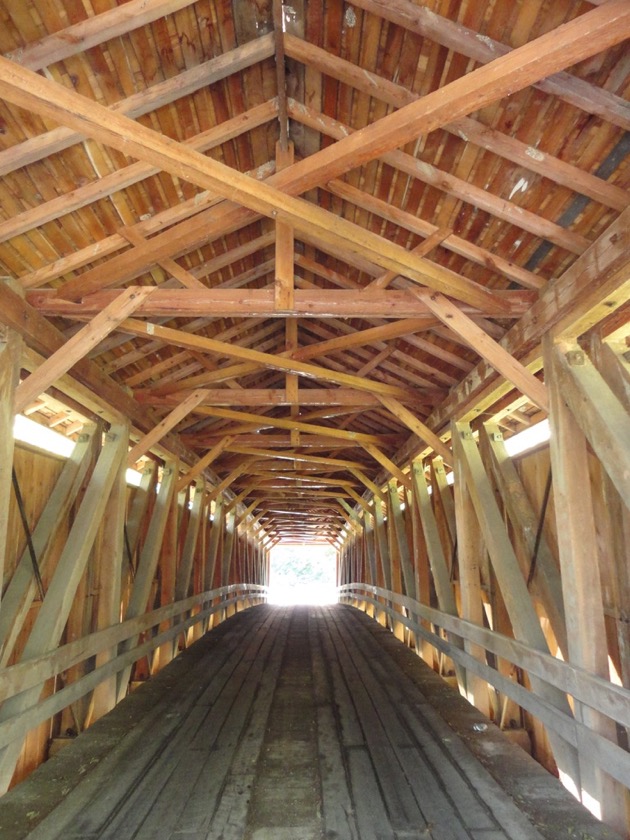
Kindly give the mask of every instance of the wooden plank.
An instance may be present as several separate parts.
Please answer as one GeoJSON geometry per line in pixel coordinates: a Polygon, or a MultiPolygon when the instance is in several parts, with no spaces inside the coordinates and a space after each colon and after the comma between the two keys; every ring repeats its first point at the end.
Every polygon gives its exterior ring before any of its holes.
{"type": "MultiPolygon", "coordinates": [[[[510,620],[516,638],[526,641],[529,646],[540,651],[548,652],[549,648],[508,535],[503,518],[499,509],[469,425],[461,423],[453,425],[453,445],[457,452],[458,465],[461,471],[457,479],[465,481],[483,536],[510,620]]],[[[549,736],[559,770],[569,778],[579,791],[580,771],[577,752],[550,731],[549,736]]],[[[539,696],[567,714],[572,715],[566,695],[544,682],[532,677],[532,686],[539,696]]]]}
{"type": "MultiPolygon", "coordinates": [[[[80,436],[37,522],[32,530],[31,538],[40,571],[45,571],[50,559],[48,552],[56,534],[82,486],[93,456],[93,446],[96,436],[96,426],[86,426],[80,436]]],[[[29,611],[37,590],[30,553],[27,546],[18,561],[4,592],[0,610],[0,645],[2,649],[0,667],[6,667],[29,611]]]]}
{"type": "MultiPolygon", "coordinates": [[[[544,534],[541,534],[537,545],[538,517],[535,512],[514,464],[507,452],[502,434],[497,426],[491,423],[484,423],[485,438],[480,439],[485,443],[491,455],[490,463],[501,497],[510,518],[513,527],[526,547],[528,558],[536,557],[536,570],[532,583],[536,593],[540,597],[561,650],[567,651],[567,637],[560,576],[556,563],[544,534]]],[[[523,578],[527,581],[530,572],[529,568],[521,567],[523,578]]]]}
{"type": "MultiPolygon", "coordinates": [[[[132,119],[159,108],[243,69],[273,55],[273,40],[270,34],[253,40],[236,49],[218,56],[114,104],[110,109],[103,109],[112,116],[123,114],[132,119]]],[[[76,124],[74,128],[58,128],[20,143],[0,153],[0,175],[4,175],[54,154],[81,142],[85,136],[82,125],[76,124]]]]}
{"type": "Polygon", "coordinates": [[[105,12],[93,16],[53,33],[14,52],[5,54],[7,58],[33,70],[38,70],[114,38],[122,36],[136,29],[147,25],[160,18],[192,5],[195,0],[132,0],[123,8],[117,7],[105,12]]]}
{"type": "MultiPolygon", "coordinates": [[[[422,530],[439,608],[443,612],[454,616],[458,615],[454,591],[450,578],[449,568],[440,539],[434,514],[431,505],[422,462],[418,459],[413,462],[412,469],[412,494],[414,503],[420,517],[422,525],[422,530]]],[[[460,690],[464,695],[466,691],[465,681],[466,677],[464,670],[456,664],[456,673],[460,690]]],[[[464,644],[461,638],[455,635],[449,635],[449,640],[454,646],[464,649],[464,644]]]]}
{"type": "MultiPolygon", "coordinates": [[[[151,516],[151,520],[139,559],[130,597],[125,613],[125,620],[139,616],[146,611],[151,587],[159,560],[162,543],[173,495],[177,472],[175,463],[171,462],[164,465],[159,491],[151,516]]],[[[118,676],[118,700],[126,696],[131,668],[127,667],[118,676]]],[[[137,636],[130,638],[119,647],[119,652],[124,653],[134,647],[137,641],[137,636]]]]}
{"type": "Polygon", "coordinates": [[[380,401],[393,415],[399,419],[426,444],[431,447],[436,454],[442,457],[446,463],[451,464],[453,460],[452,453],[444,443],[427,426],[399,401],[392,397],[379,395],[380,401]]]}
{"type": "Polygon", "coordinates": [[[204,399],[207,393],[202,389],[193,392],[185,399],[137,443],[131,448],[127,456],[128,464],[132,466],[147,452],[154,446],[185,417],[198,406],[204,399]]]}
{"type": "Polygon", "coordinates": [[[493,367],[527,396],[533,402],[544,410],[548,412],[548,398],[544,384],[539,380],[498,343],[493,339],[471,319],[465,315],[446,298],[441,295],[416,291],[415,293],[423,299],[431,310],[448,328],[453,330],[460,336],[493,367]]]}
{"type": "Polygon", "coordinates": [[[178,481],[176,487],[176,492],[178,493],[215,461],[220,454],[229,448],[235,437],[227,435],[213,447],[188,470],[178,481]]]}
{"type": "MultiPolygon", "coordinates": [[[[482,39],[477,32],[427,9],[418,10],[407,0],[358,0],[356,5],[360,8],[369,11],[471,58],[477,62],[493,64],[497,56],[508,56],[510,48],[489,37],[482,39]]],[[[621,98],[568,73],[554,71],[531,83],[545,92],[550,93],[579,108],[600,116],[605,120],[626,129],[630,129],[630,123],[625,102],[621,98]]],[[[541,58],[546,51],[541,41],[541,58]]]]}
{"type": "Polygon", "coordinates": [[[140,306],[153,292],[153,288],[143,288],[133,287],[119,293],[113,301],[44,362],[36,371],[32,373],[18,386],[15,396],[15,412],[19,413],[45,391],[61,376],[66,373],[97,344],[140,306]]]}
{"type": "Polygon", "coordinates": [[[576,342],[555,341],[555,358],[554,374],[563,396],[574,417],[625,503],[630,510],[630,419],[627,411],[587,355],[576,342]]]}
{"type": "MultiPolygon", "coordinates": [[[[550,449],[554,483],[554,507],[557,525],[559,554],[567,629],[569,662],[605,679],[609,673],[607,640],[598,559],[596,523],[594,519],[586,440],[577,420],[565,403],[562,385],[562,369],[553,340],[550,335],[544,342],[545,359],[551,398],[551,430],[550,449]]],[[[587,751],[580,748],[581,790],[593,801],[599,802],[603,819],[614,825],[623,826],[626,819],[622,800],[614,782],[591,761],[587,751]]],[[[595,710],[576,704],[575,713],[577,719],[596,732],[616,741],[614,725],[595,710]]]]}
{"type": "MultiPolygon", "coordinates": [[[[368,159],[388,144],[396,145],[444,122],[443,111],[448,108],[451,120],[458,102],[462,114],[537,80],[567,64],[575,62],[622,40],[630,27],[624,3],[614,0],[603,9],[597,9],[532,42],[461,78],[418,103],[414,103],[335,145],[333,155],[328,148],[310,158],[307,165],[308,177],[312,179],[315,165],[329,177],[343,171],[349,158],[356,167],[359,150],[362,161],[368,159]],[[435,104],[435,125],[429,117],[429,103],[435,104]]],[[[334,245],[346,234],[357,245],[361,234],[350,225],[332,232],[325,213],[314,212],[316,208],[306,207],[298,200],[286,196],[280,201],[273,188],[243,179],[235,172],[179,147],[177,153],[163,145],[149,132],[123,118],[100,109],[91,103],[80,103],[70,92],[59,90],[53,95],[46,84],[28,71],[18,69],[7,62],[3,65],[5,78],[2,89],[7,98],[23,102],[26,94],[33,109],[58,119],[85,127],[90,124],[90,133],[119,147],[124,137],[125,150],[131,151],[131,136],[137,154],[167,168],[176,168],[180,176],[186,168],[186,175],[204,187],[230,193],[252,209],[268,215],[273,209],[309,235],[317,227],[317,235],[334,245]]],[[[377,237],[380,248],[373,242],[372,258],[387,269],[402,270],[413,278],[415,271],[409,264],[408,256],[383,245],[384,240],[377,237]],[[390,251],[392,261],[385,260],[383,251],[390,251]]],[[[441,279],[428,264],[417,270],[436,287],[443,285],[441,279]]],[[[451,280],[449,291],[470,300],[473,295],[484,297],[465,284],[456,289],[451,280]]]]}
{"type": "MultiPolygon", "coordinates": [[[[125,427],[113,427],[106,437],[104,445],[83,498],[78,512],[40,609],[22,654],[23,659],[37,656],[44,652],[54,649],[58,644],[69,614],[76,590],[86,565],[113,484],[127,447],[128,439],[125,427]]],[[[21,737],[3,748],[0,754],[0,785],[5,791],[10,783],[21,746],[21,737]]],[[[40,685],[4,702],[0,714],[0,720],[4,720],[37,701],[41,692],[40,685]]]]}
{"type": "MultiPolygon", "coordinates": [[[[19,333],[7,326],[1,326],[0,331],[0,580],[4,574],[4,570],[7,542],[7,530],[9,526],[9,509],[12,492],[12,474],[14,443],[14,401],[19,384],[22,349],[22,338],[19,333]]],[[[10,289],[19,297],[19,285],[12,279],[4,277],[0,279],[0,290],[3,295],[10,289]]]]}

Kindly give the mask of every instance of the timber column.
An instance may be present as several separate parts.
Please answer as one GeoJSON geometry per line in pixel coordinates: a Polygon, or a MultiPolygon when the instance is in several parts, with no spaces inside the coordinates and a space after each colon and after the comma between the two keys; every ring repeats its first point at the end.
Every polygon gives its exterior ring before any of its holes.
{"type": "MultiPolygon", "coordinates": [[[[12,489],[12,476],[14,441],[13,427],[14,421],[14,403],[15,391],[18,386],[23,344],[22,337],[14,330],[0,324],[0,583],[3,578],[5,561],[9,507],[12,489]]],[[[5,286],[9,286],[13,291],[23,295],[22,286],[10,277],[0,277],[0,296],[5,286]]]]}

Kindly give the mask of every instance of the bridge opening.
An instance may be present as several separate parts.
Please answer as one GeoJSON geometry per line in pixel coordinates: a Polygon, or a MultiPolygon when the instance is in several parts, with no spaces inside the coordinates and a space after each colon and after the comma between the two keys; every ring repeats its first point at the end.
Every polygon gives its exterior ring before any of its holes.
{"type": "Polygon", "coordinates": [[[336,551],[331,545],[288,543],[275,546],[270,553],[270,568],[269,603],[281,605],[296,605],[300,604],[321,605],[337,602],[336,577],[336,551]]]}

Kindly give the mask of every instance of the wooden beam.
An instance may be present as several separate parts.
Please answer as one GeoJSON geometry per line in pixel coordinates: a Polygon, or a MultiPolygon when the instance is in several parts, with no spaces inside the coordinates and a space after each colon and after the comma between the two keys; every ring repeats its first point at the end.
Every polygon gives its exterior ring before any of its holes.
{"type": "MultiPolygon", "coordinates": [[[[83,484],[94,454],[95,426],[86,426],[79,437],[32,531],[31,539],[40,572],[45,574],[50,560],[50,552],[56,536],[83,484]]],[[[0,667],[6,667],[31,608],[37,589],[30,550],[26,546],[17,563],[4,592],[0,609],[0,667]]]]}
{"type": "MultiPolygon", "coordinates": [[[[273,36],[269,34],[253,40],[235,49],[195,66],[145,90],[119,101],[109,108],[102,109],[112,117],[122,115],[134,119],[225,78],[273,55],[273,36]]],[[[86,136],[79,121],[67,128],[61,127],[29,139],[0,152],[0,175],[4,175],[70,147],[81,142],[86,136]]],[[[63,120],[54,120],[64,126],[63,120]]],[[[3,62],[12,63],[6,57],[3,62]]]]}
{"type": "Polygon", "coordinates": [[[178,481],[176,487],[176,492],[179,493],[194,479],[198,476],[208,467],[227,449],[234,440],[233,436],[226,436],[213,447],[190,468],[178,481]]]}
{"type": "MultiPolygon", "coordinates": [[[[459,22],[443,17],[424,7],[419,8],[408,0],[357,0],[357,7],[386,19],[483,64],[493,66],[498,56],[509,57],[510,51],[509,47],[489,37],[481,38],[478,32],[464,26],[459,22]]],[[[534,86],[563,100],[576,107],[601,117],[605,120],[627,130],[630,126],[626,103],[622,98],[611,93],[571,74],[563,72],[558,73],[557,68],[531,82],[534,86]]],[[[538,39],[534,42],[539,45],[541,59],[544,60],[547,49],[545,43],[538,39]]],[[[614,16],[621,4],[615,9],[611,8],[611,22],[614,26],[614,16]]],[[[563,65],[568,67],[580,60],[569,58],[570,63],[563,65]]],[[[559,35],[566,24],[553,31],[559,35]]]]}
{"type": "MultiPolygon", "coordinates": [[[[188,347],[257,364],[261,366],[335,383],[373,393],[397,397],[404,396],[404,389],[351,374],[335,371],[316,365],[219,341],[202,336],[192,335],[181,331],[131,319],[126,319],[123,328],[132,334],[140,336],[156,336],[177,346],[188,347]]],[[[179,382],[176,390],[189,388],[192,386],[205,384],[207,377],[204,373],[197,377],[179,382]]],[[[156,389],[157,394],[163,389],[156,389]]]]}
{"type": "MultiPolygon", "coordinates": [[[[9,326],[2,325],[0,315],[0,581],[3,577],[8,534],[10,501],[12,496],[12,471],[14,459],[14,435],[13,431],[15,418],[14,405],[19,382],[23,343],[21,334],[9,326]]],[[[18,283],[10,278],[0,278],[0,294],[10,291],[19,299],[22,293],[18,283]]]]}
{"type": "Polygon", "coordinates": [[[133,287],[119,293],[113,301],[44,362],[41,366],[18,386],[15,396],[15,412],[19,413],[52,385],[60,377],[67,372],[81,359],[85,357],[92,348],[138,308],[154,291],[152,287],[145,288],[133,287]]]}
{"type": "MultiPolygon", "coordinates": [[[[414,460],[412,467],[412,498],[421,521],[423,535],[438,603],[439,609],[449,615],[458,616],[457,606],[453,586],[450,579],[449,567],[440,538],[435,516],[431,503],[426,482],[423,463],[419,460],[414,460]]],[[[455,663],[455,668],[460,692],[465,695],[466,691],[465,681],[466,677],[465,670],[455,663]]],[[[464,650],[464,644],[462,638],[453,634],[449,634],[449,639],[454,646],[464,650]]]]}
{"type": "MultiPolygon", "coordinates": [[[[168,518],[174,495],[175,483],[178,471],[176,462],[168,462],[164,466],[159,490],[144,543],[141,551],[130,597],[125,613],[125,620],[139,616],[147,610],[147,605],[159,559],[168,518]]],[[[131,669],[130,665],[118,675],[118,700],[126,696],[131,669]]],[[[132,636],[120,645],[118,653],[123,653],[135,647],[138,636],[132,636]]]]}
{"type": "MultiPolygon", "coordinates": [[[[537,534],[539,527],[539,517],[534,510],[516,468],[506,449],[503,436],[498,427],[492,423],[484,423],[480,439],[482,454],[487,447],[490,458],[490,464],[500,495],[517,537],[525,547],[525,558],[536,557],[535,573],[531,581],[532,588],[539,597],[547,615],[558,644],[565,656],[567,649],[567,637],[560,576],[555,559],[552,554],[544,533],[537,534]]],[[[529,581],[531,566],[524,566],[521,561],[521,572],[525,580],[529,581]]]]}
{"type": "MultiPolygon", "coordinates": [[[[22,654],[23,659],[35,657],[53,649],[58,645],[69,615],[77,588],[88,560],[114,481],[123,462],[128,443],[128,436],[126,427],[114,427],[108,434],[69,534],[22,654]]],[[[21,748],[21,739],[17,739],[0,750],[0,789],[7,791],[21,748]]],[[[0,720],[5,720],[36,703],[41,693],[42,686],[37,686],[5,701],[0,712],[0,720]]]]}
{"type": "MultiPolygon", "coordinates": [[[[552,330],[559,334],[584,332],[600,319],[604,311],[613,312],[624,304],[623,289],[627,283],[630,248],[630,208],[621,214],[586,252],[558,279],[541,292],[540,298],[520,320],[512,327],[501,341],[501,345],[511,355],[520,360],[531,352],[533,360],[541,357],[540,343],[545,332],[552,330]]],[[[471,419],[473,408],[475,414],[493,404],[501,393],[501,387],[495,370],[483,360],[471,372],[432,413],[426,423],[437,432],[454,417],[471,419]]],[[[405,459],[406,453],[400,452],[401,457],[405,459]]]]}
{"type": "MultiPolygon", "coordinates": [[[[393,168],[472,205],[481,209],[502,220],[526,230],[576,254],[581,254],[589,245],[588,239],[517,205],[423,161],[420,166],[416,157],[400,151],[388,151],[379,156],[379,160],[393,168]]],[[[353,133],[352,128],[328,116],[315,114],[306,107],[291,103],[291,113],[300,122],[340,141],[353,133]]],[[[385,283],[390,282],[394,275],[385,279],[385,283]]],[[[424,242],[417,256],[424,250],[424,242]]]]}
{"type": "Polygon", "coordinates": [[[193,392],[174,409],[136,444],[132,448],[129,452],[128,457],[128,464],[132,465],[155,445],[185,417],[199,405],[205,397],[205,391],[201,389],[193,392]]]}
{"type": "MultiPolygon", "coordinates": [[[[89,131],[91,136],[189,179],[203,187],[229,195],[253,210],[270,216],[273,211],[306,234],[313,233],[333,245],[347,239],[371,252],[371,258],[385,268],[400,271],[413,279],[466,300],[488,300],[491,295],[472,284],[444,284],[441,274],[422,262],[410,260],[407,253],[349,223],[337,223],[333,232],[327,213],[286,195],[281,199],[274,187],[257,183],[218,163],[179,146],[174,148],[151,131],[54,85],[4,59],[0,63],[0,90],[4,97],[52,118],[89,131]]],[[[455,116],[463,115],[623,40],[630,30],[629,11],[621,0],[611,0],[605,7],[591,11],[484,67],[480,68],[431,94],[309,158],[305,168],[309,181],[317,173],[316,181],[343,173],[351,161],[354,166],[437,127],[455,116]]]]}
{"type": "MultiPolygon", "coordinates": [[[[471,499],[510,620],[516,638],[525,642],[534,649],[549,653],[549,648],[508,535],[507,530],[469,425],[461,423],[454,424],[452,438],[458,466],[457,481],[465,481],[471,499]]],[[[577,753],[574,748],[552,731],[547,731],[559,770],[569,778],[575,786],[576,790],[580,790],[580,772],[577,753]]],[[[531,675],[532,685],[537,695],[570,716],[571,712],[565,693],[531,675]]]]}
{"type": "MultiPolygon", "coordinates": [[[[527,145],[513,137],[495,130],[479,121],[467,116],[441,126],[445,131],[490,151],[514,163],[615,209],[621,212],[627,205],[627,196],[624,190],[558,158],[527,145]]],[[[374,98],[399,108],[419,99],[419,95],[405,87],[382,77],[300,38],[286,33],[285,44],[287,55],[320,72],[324,75],[335,78],[374,98]]],[[[445,26],[453,28],[458,25],[444,18],[445,26]]],[[[593,88],[593,94],[602,93],[600,88],[593,88]]],[[[425,15],[424,8],[418,15],[425,15]]]]}
{"type": "MultiPolygon", "coordinates": [[[[562,587],[567,628],[569,663],[604,679],[609,680],[608,645],[601,577],[598,558],[598,536],[594,513],[586,439],[571,409],[566,405],[562,388],[561,369],[553,339],[550,334],[544,341],[545,366],[551,399],[550,424],[551,428],[550,449],[562,587]]],[[[627,826],[624,802],[615,783],[594,763],[587,751],[580,750],[581,796],[591,803],[598,802],[603,820],[626,831],[627,826]]],[[[595,709],[575,701],[575,715],[578,721],[616,743],[616,724],[595,709]]]]}
{"type": "Polygon", "coordinates": [[[196,547],[200,530],[202,515],[202,505],[204,501],[204,493],[203,482],[195,487],[195,489],[190,516],[186,530],[186,535],[176,576],[174,601],[182,600],[188,597],[196,547]]]}
{"type": "Polygon", "coordinates": [[[421,291],[415,291],[437,317],[450,329],[454,331],[470,344],[471,348],[478,353],[501,374],[533,402],[545,411],[548,411],[548,398],[544,384],[539,380],[497,342],[492,339],[488,334],[443,296],[436,293],[428,293],[421,291]]]}
{"type": "MultiPolygon", "coordinates": [[[[426,303],[415,296],[412,289],[386,290],[362,296],[349,289],[296,289],[294,293],[294,307],[281,313],[274,309],[273,289],[237,289],[223,288],[198,290],[155,288],[149,300],[138,308],[137,315],[145,317],[215,317],[283,318],[288,316],[304,318],[336,317],[340,318],[361,317],[424,320],[426,330],[435,325],[436,319],[431,313],[426,303]]],[[[101,291],[85,295],[80,302],[71,302],[60,293],[39,290],[26,293],[28,303],[44,315],[80,319],[93,317],[114,300],[119,292],[115,290],[101,291]]],[[[530,308],[535,298],[527,291],[497,291],[492,305],[481,308],[462,304],[462,311],[476,316],[518,318],[530,308]]]]}
{"type": "Polygon", "coordinates": [[[375,445],[371,443],[363,443],[363,448],[379,463],[388,471],[390,475],[399,480],[404,487],[410,488],[410,479],[408,475],[402,472],[399,467],[395,464],[375,445]]]}
{"type": "MultiPolygon", "coordinates": [[[[275,276],[274,293],[274,307],[280,311],[291,311],[294,307],[294,231],[292,225],[280,220],[276,220],[275,276]]],[[[294,151],[292,143],[287,143],[285,137],[284,148],[282,140],[276,145],[276,170],[281,171],[294,163],[294,151]]],[[[286,96],[283,91],[282,95],[284,102],[284,114],[282,118],[285,124],[284,132],[288,123],[288,119],[286,115],[286,96]]],[[[284,61],[281,67],[284,74],[284,61]]],[[[274,0],[274,6],[278,1],[274,0]]]]}
{"type": "MultiPolygon", "coordinates": [[[[157,264],[181,284],[185,288],[201,290],[206,288],[205,284],[200,281],[190,272],[168,257],[162,257],[157,264]]],[[[139,232],[134,230],[132,226],[119,229],[120,234],[134,246],[141,246],[146,245],[147,240],[139,232]]]]}
{"type": "MultiPolygon", "coordinates": [[[[326,189],[333,194],[387,220],[427,239],[441,235],[442,231],[435,225],[363,191],[352,185],[340,180],[333,180],[326,183],[326,189]]],[[[545,278],[527,270],[451,232],[441,243],[445,249],[477,264],[489,268],[528,289],[542,289],[546,284],[545,278]]],[[[296,118],[301,114],[310,113],[301,108],[296,118]]],[[[316,121],[314,113],[309,120],[309,124],[316,121]]]]}
{"type": "Polygon", "coordinates": [[[10,59],[33,70],[38,70],[130,32],[147,25],[160,18],[172,14],[193,4],[196,0],[131,0],[123,7],[115,7],[108,11],[98,14],[46,36],[6,55],[10,59]]]}
{"type": "Polygon", "coordinates": [[[630,418],[626,409],[597,370],[588,356],[577,343],[560,340],[554,342],[555,363],[554,376],[565,402],[570,408],[577,423],[598,457],[628,509],[630,509],[630,418]]]}
{"type": "Polygon", "coordinates": [[[418,418],[399,401],[391,397],[379,395],[380,402],[396,417],[402,422],[423,441],[432,448],[435,453],[443,458],[447,464],[452,464],[453,460],[452,454],[448,447],[418,418]]]}
{"type": "Polygon", "coordinates": [[[376,341],[381,341],[411,334],[417,331],[421,331],[427,328],[427,319],[403,319],[397,321],[363,330],[357,330],[339,337],[307,345],[292,353],[292,358],[301,360],[305,360],[322,355],[356,346],[362,346],[370,344],[376,341]]]}
{"type": "MultiPolygon", "coordinates": [[[[246,388],[235,390],[226,388],[208,389],[203,404],[208,405],[236,407],[285,406],[291,405],[292,401],[287,394],[285,388],[246,388]]],[[[347,406],[355,408],[375,407],[381,404],[377,395],[356,389],[340,387],[336,388],[303,388],[300,392],[300,406],[347,406]]],[[[155,406],[172,406],[178,404],[187,393],[183,391],[161,396],[143,391],[137,391],[134,396],[141,404],[155,406]]],[[[401,402],[415,406],[434,405],[439,393],[426,393],[419,389],[412,388],[401,402]]]]}

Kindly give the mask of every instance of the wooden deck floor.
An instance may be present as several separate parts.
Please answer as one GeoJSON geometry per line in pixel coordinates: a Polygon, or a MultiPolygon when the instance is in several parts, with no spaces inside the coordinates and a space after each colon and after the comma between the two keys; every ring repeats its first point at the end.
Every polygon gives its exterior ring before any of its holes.
{"type": "Polygon", "coordinates": [[[577,805],[557,783],[491,726],[480,732],[472,728],[483,718],[387,631],[351,607],[338,606],[327,608],[287,608],[257,607],[234,616],[207,635],[0,802],[0,838],[136,840],[318,840],[540,840],[544,838],[614,838],[577,805]]]}

